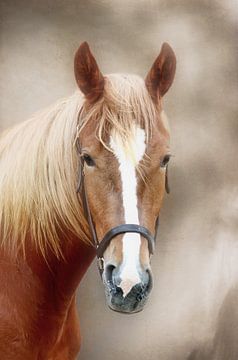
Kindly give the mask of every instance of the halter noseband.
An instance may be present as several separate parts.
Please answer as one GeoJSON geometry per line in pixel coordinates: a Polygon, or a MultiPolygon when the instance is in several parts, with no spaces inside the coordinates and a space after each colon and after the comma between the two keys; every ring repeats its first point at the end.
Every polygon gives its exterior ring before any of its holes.
{"type": "MultiPolygon", "coordinates": [[[[81,193],[82,200],[84,212],[86,218],[88,222],[96,253],[100,275],[102,275],[104,268],[104,259],[103,255],[106,249],[114,237],[120,234],[129,233],[137,233],[143,236],[147,240],[148,244],[149,254],[152,255],[154,251],[156,238],[157,236],[159,224],[159,216],[156,220],[155,231],[155,235],[153,236],[150,231],[146,228],[140,225],[136,224],[122,224],[111,229],[105,234],[101,241],[98,240],[96,229],[93,221],[92,216],[90,209],[85,186],[84,175],[84,159],[81,152],[81,147],[79,142],[79,138],[77,136],[76,143],[76,147],[78,151],[79,155],[79,175],[77,187],[77,193],[81,193]]],[[[167,170],[166,172],[166,191],[169,192],[168,184],[167,179],[167,170]]]]}

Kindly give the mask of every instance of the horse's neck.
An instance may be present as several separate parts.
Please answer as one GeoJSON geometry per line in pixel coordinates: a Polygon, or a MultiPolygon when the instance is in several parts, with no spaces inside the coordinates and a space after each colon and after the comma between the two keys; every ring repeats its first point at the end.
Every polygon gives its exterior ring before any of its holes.
{"type": "MultiPolygon", "coordinates": [[[[74,313],[75,309],[75,296],[76,290],[83,276],[87,270],[95,255],[95,249],[85,244],[78,239],[68,237],[62,238],[62,250],[66,260],[57,260],[55,256],[48,254],[48,266],[44,259],[33,246],[33,243],[29,237],[26,243],[25,256],[20,253],[16,259],[13,255],[0,247],[0,280],[1,286],[0,307],[5,317],[9,316],[10,321],[12,321],[12,309],[14,309],[14,320],[17,323],[12,325],[15,332],[15,324],[20,333],[28,334],[30,343],[34,344],[38,340],[38,346],[42,348],[46,352],[54,346],[60,338],[64,330],[64,326],[72,326],[77,323],[74,313]],[[66,322],[73,316],[69,324],[66,322]]],[[[43,354],[42,358],[47,358],[43,354]]]]}
{"type": "Polygon", "coordinates": [[[62,240],[62,252],[65,258],[58,260],[54,255],[50,255],[47,260],[48,264],[46,262],[38,253],[31,249],[27,252],[27,262],[35,276],[39,278],[47,296],[47,291],[49,287],[49,297],[53,295],[57,308],[62,310],[69,305],[81,280],[91,263],[95,255],[95,251],[93,247],[86,244],[75,237],[65,236],[62,240]],[[54,294],[52,294],[52,287],[54,290],[54,294]]]}
{"type": "Polygon", "coordinates": [[[58,284],[59,287],[64,294],[68,294],[70,296],[74,294],[82,278],[86,272],[91,263],[95,256],[95,249],[91,246],[84,243],[75,238],[70,241],[66,238],[66,243],[64,251],[65,261],[63,260],[59,262],[57,270],[58,284]]]}

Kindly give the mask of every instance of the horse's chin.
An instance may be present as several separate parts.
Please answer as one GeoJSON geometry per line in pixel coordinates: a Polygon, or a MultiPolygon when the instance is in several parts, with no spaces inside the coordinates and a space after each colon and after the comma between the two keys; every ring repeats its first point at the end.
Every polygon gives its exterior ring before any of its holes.
{"type": "Polygon", "coordinates": [[[138,309],[132,309],[134,310],[127,308],[129,309],[123,308],[123,309],[116,307],[115,308],[112,304],[108,303],[108,305],[109,309],[115,312],[122,314],[130,315],[131,314],[135,314],[141,312],[144,308],[144,306],[140,307],[136,308],[138,309]]]}

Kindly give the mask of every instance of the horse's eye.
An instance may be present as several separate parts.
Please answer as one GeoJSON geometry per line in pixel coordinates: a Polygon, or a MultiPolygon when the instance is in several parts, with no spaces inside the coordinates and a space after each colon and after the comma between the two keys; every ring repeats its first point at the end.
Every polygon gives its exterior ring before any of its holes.
{"type": "Polygon", "coordinates": [[[94,161],[88,154],[84,154],[83,157],[84,160],[88,166],[95,166],[95,162],[94,161]]]}
{"type": "Polygon", "coordinates": [[[161,159],[160,165],[162,168],[167,166],[168,163],[170,159],[171,155],[167,154],[167,156],[166,154],[162,160],[161,159]]]}

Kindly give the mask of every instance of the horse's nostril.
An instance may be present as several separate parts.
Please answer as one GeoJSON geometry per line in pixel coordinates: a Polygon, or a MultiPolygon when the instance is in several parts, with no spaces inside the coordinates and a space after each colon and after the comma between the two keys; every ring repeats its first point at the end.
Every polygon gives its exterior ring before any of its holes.
{"type": "Polygon", "coordinates": [[[153,278],[152,273],[150,269],[147,269],[146,272],[148,276],[148,279],[146,289],[148,293],[150,292],[153,286],[153,278]]]}
{"type": "Polygon", "coordinates": [[[109,284],[111,284],[113,281],[112,276],[113,278],[113,272],[116,267],[114,265],[110,264],[106,266],[105,271],[105,281],[109,284]]]}

